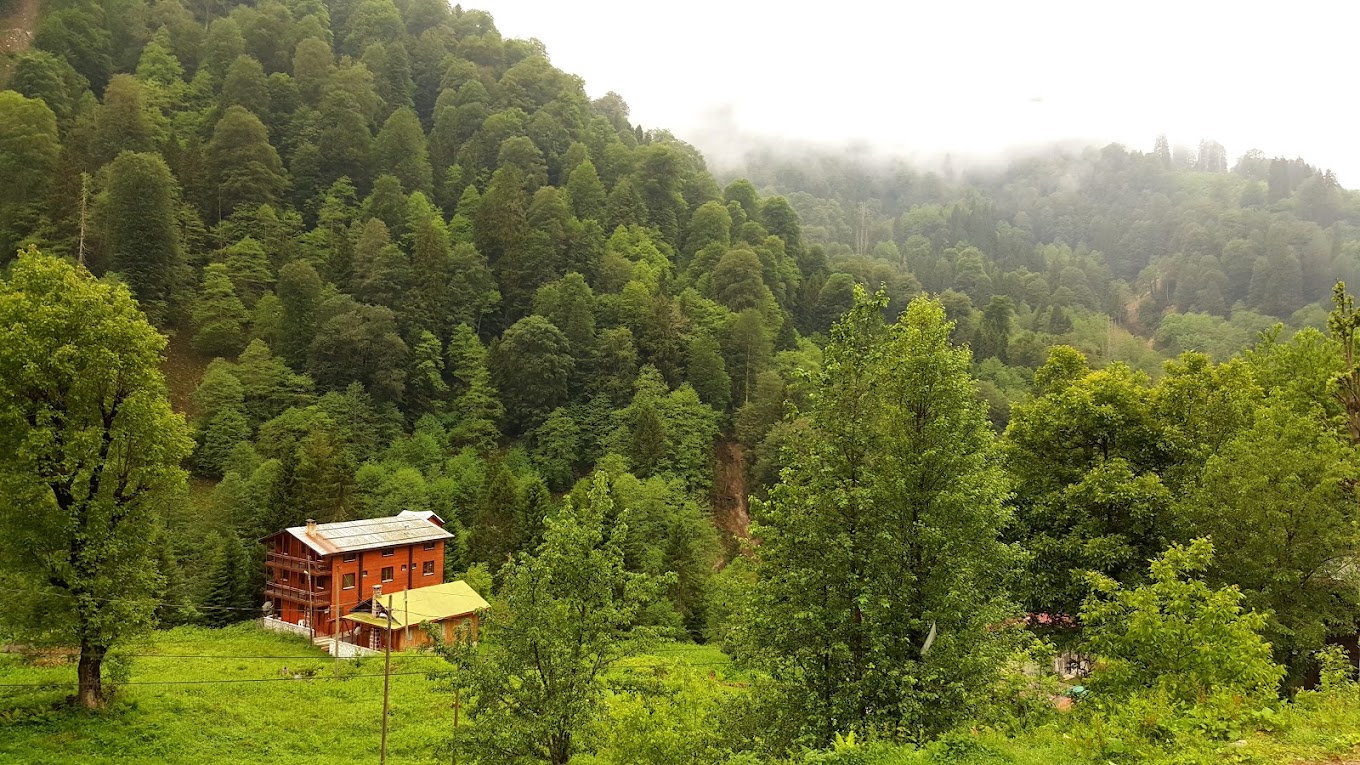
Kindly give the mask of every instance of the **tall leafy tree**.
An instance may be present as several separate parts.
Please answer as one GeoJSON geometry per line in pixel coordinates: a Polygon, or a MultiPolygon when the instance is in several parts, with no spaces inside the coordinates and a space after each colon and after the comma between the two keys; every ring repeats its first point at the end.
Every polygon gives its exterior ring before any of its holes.
{"type": "Polygon", "coordinates": [[[95,281],[86,271],[30,249],[0,284],[0,490],[8,499],[0,509],[0,569],[13,597],[0,616],[15,634],[79,647],[78,698],[83,707],[98,707],[104,702],[101,669],[109,649],[149,627],[160,580],[150,540],[157,523],[157,508],[185,482],[179,465],[192,448],[183,419],[171,411],[159,367],[166,341],[145,320],[126,289],[95,281]]]}
{"type": "Polygon", "coordinates": [[[576,754],[590,751],[589,729],[603,709],[605,687],[599,680],[629,649],[633,619],[648,592],[649,578],[625,570],[621,540],[624,526],[606,527],[605,518],[613,513],[606,478],[601,475],[586,496],[569,502],[548,523],[542,546],[533,554],[517,558],[503,567],[500,603],[486,623],[487,640],[476,650],[464,644],[445,648],[445,655],[455,666],[454,683],[471,690],[469,740],[453,742],[456,749],[486,753],[507,762],[541,762],[564,765],[576,754]]]}
{"type": "Polygon", "coordinates": [[[931,734],[947,730],[984,699],[1007,651],[1006,629],[997,629],[1014,611],[1003,586],[1015,556],[997,537],[1008,518],[1005,483],[996,456],[995,439],[969,377],[969,352],[949,345],[950,327],[938,302],[914,300],[898,324],[885,327],[880,316],[886,297],[869,298],[861,292],[853,309],[833,330],[811,408],[809,431],[796,442],[782,483],[757,507],[760,581],[750,614],[755,659],[768,667],[781,691],[786,712],[812,743],[827,744],[835,733],[856,730],[888,736],[931,734]]]}
{"type": "Polygon", "coordinates": [[[1085,356],[1070,347],[1058,346],[1035,375],[1033,398],[1013,405],[1004,445],[1008,469],[1014,480],[1018,534],[1032,554],[1023,595],[1031,611],[1076,614],[1087,591],[1084,571],[1096,571],[1121,581],[1136,581],[1145,570],[1145,563],[1184,533],[1171,510],[1171,496],[1159,475],[1171,461],[1166,449],[1170,444],[1165,427],[1152,407],[1153,393],[1146,377],[1121,364],[1090,372],[1085,356]]]}
{"type": "Polygon", "coordinates": [[[1248,604],[1268,616],[1265,633],[1270,640],[1276,660],[1290,668],[1290,682],[1302,682],[1310,669],[1311,653],[1324,645],[1328,637],[1347,633],[1360,615],[1360,597],[1346,581],[1347,562],[1360,545],[1360,508],[1354,487],[1360,479],[1360,460],[1346,437],[1322,426],[1317,412],[1300,412],[1286,400],[1276,399],[1255,412],[1255,421],[1209,458],[1194,490],[1186,498],[1186,511],[1196,533],[1208,535],[1219,551],[1209,571],[1213,580],[1240,587],[1248,604]]]}

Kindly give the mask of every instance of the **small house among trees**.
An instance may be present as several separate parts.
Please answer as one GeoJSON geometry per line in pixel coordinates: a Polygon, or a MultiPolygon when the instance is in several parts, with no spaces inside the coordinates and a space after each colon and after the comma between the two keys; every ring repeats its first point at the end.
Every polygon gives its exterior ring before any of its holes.
{"type": "Polygon", "coordinates": [[[370,597],[376,585],[388,594],[443,584],[444,545],[453,535],[442,527],[443,520],[432,513],[403,511],[396,516],[320,524],[310,521],[304,526],[290,527],[265,538],[266,594],[273,619],[309,629],[313,637],[334,635],[339,620],[370,597]]]}
{"type": "Polygon", "coordinates": [[[445,643],[465,640],[475,642],[478,637],[480,612],[489,608],[489,604],[464,581],[456,581],[417,589],[377,595],[364,601],[341,618],[350,624],[342,626],[341,633],[346,641],[375,650],[386,648],[390,639],[392,649],[397,651],[426,646],[434,642],[427,626],[433,626],[445,643]]]}

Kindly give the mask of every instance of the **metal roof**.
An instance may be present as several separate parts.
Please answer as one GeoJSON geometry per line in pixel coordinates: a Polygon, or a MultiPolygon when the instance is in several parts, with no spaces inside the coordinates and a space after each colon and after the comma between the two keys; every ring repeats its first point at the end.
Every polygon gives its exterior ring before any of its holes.
{"type": "Polygon", "coordinates": [[[416,518],[424,520],[430,520],[432,519],[442,526],[445,520],[432,511],[424,511],[402,510],[394,517],[401,518],[416,518]]]}
{"type": "MultiPolygon", "coordinates": [[[[489,604],[463,580],[406,590],[380,596],[379,604],[386,609],[390,597],[393,629],[403,628],[408,625],[466,615],[489,608],[489,604]]],[[[341,618],[384,628],[389,624],[384,611],[382,616],[372,614],[372,598],[358,604],[353,612],[346,614],[341,618]]]]}
{"type": "Polygon", "coordinates": [[[440,540],[452,538],[452,534],[429,520],[413,515],[404,517],[399,516],[318,524],[312,534],[308,534],[306,526],[288,527],[286,531],[321,555],[326,555],[440,540]]]}

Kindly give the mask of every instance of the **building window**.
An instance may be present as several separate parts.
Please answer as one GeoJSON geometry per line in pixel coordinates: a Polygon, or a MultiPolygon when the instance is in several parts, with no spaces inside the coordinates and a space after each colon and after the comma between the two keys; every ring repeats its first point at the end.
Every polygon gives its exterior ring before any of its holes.
{"type": "Polygon", "coordinates": [[[394,580],[394,568],[389,566],[381,569],[381,582],[389,582],[394,580]]]}
{"type": "Polygon", "coordinates": [[[436,546],[436,542],[430,541],[432,542],[425,542],[423,545],[423,550],[429,551],[434,550],[436,546]]]}
{"type": "Polygon", "coordinates": [[[435,574],[435,565],[434,561],[425,561],[422,565],[422,574],[426,576],[435,574]]]}
{"type": "Polygon", "coordinates": [[[395,548],[387,548],[381,551],[382,556],[387,557],[393,556],[395,553],[395,548]]]}
{"type": "Polygon", "coordinates": [[[281,571],[281,581],[288,582],[290,579],[289,571],[285,569],[281,571]]]}
{"type": "Polygon", "coordinates": [[[355,586],[355,573],[347,573],[342,575],[342,589],[353,589],[355,586]]]}
{"type": "Polygon", "coordinates": [[[345,553],[342,558],[343,562],[354,562],[357,558],[357,553],[345,553]]]}

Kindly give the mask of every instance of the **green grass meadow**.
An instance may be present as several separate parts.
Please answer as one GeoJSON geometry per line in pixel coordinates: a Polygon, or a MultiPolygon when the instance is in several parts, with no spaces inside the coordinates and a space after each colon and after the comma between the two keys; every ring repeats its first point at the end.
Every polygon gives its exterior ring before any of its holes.
{"type": "MultiPolygon", "coordinates": [[[[73,691],[75,664],[0,655],[0,684],[53,683],[52,689],[0,687],[0,763],[85,763],[89,765],[159,763],[324,763],[332,754],[336,763],[377,762],[383,687],[383,657],[336,661],[304,639],[268,633],[246,624],[219,630],[180,628],[158,633],[123,650],[130,658],[128,680],[109,709],[94,715],[69,708],[63,701],[73,691]],[[187,684],[220,680],[249,680],[254,682],[187,684]]],[[[453,718],[452,697],[425,675],[447,665],[431,655],[393,655],[388,750],[390,763],[433,763],[436,746],[447,737],[453,718]]]]}
{"type": "MultiPolygon", "coordinates": [[[[265,632],[249,623],[217,630],[189,627],[158,632],[120,650],[127,657],[111,673],[127,675],[109,709],[91,714],[66,704],[75,682],[75,662],[65,655],[0,654],[0,762],[4,765],[161,765],[376,763],[379,757],[383,657],[336,661],[304,639],[265,632]]],[[[1010,763],[1021,765],[1072,763],[1240,763],[1257,765],[1360,762],[1360,688],[1339,693],[1307,693],[1280,707],[1277,716],[1232,741],[1194,740],[1155,755],[1113,756],[1091,743],[1099,732],[1082,729],[1077,715],[1059,715],[1013,734],[986,728],[956,731],[922,748],[865,745],[851,740],[829,752],[809,754],[802,762],[865,765],[943,765],[947,763],[1010,763]]],[[[450,762],[446,745],[453,731],[453,696],[437,675],[447,664],[430,654],[393,655],[388,760],[393,765],[450,762]]],[[[624,659],[610,674],[611,686],[642,688],[658,678],[690,677],[710,687],[700,697],[744,688],[749,678],[714,647],[663,643],[645,655],[624,659]]],[[[617,756],[584,756],[583,763],[620,762],[617,756]]],[[[618,714],[632,702],[610,695],[618,714]]],[[[682,714],[682,699],[669,712],[682,714]]]]}

